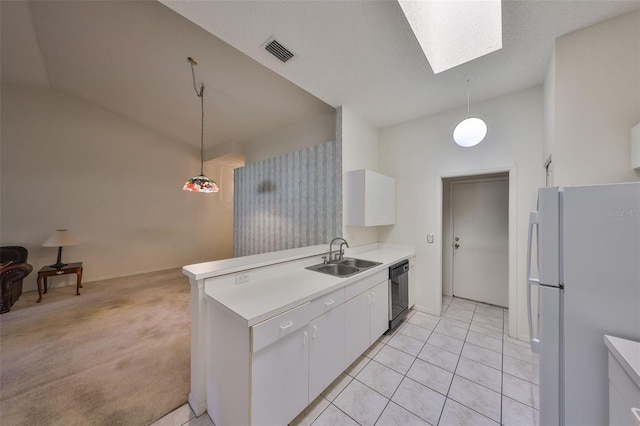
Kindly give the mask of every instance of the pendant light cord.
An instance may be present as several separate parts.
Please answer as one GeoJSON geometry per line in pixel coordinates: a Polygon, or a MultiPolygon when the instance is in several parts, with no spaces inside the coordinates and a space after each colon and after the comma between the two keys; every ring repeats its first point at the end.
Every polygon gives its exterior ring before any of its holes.
{"type": "Polygon", "coordinates": [[[470,116],[470,98],[469,94],[470,90],[470,79],[468,76],[467,81],[467,106],[468,106],[467,111],[468,119],[470,116]]]}
{"type": "Polygon", "coordinates": [[[200,151],[201,157],[201,168],[200,175],[203,176],[203,164],[204,160],[203,149],[203,139],[204,117],[204,85],[205,84],[201,83],[200,91],[198,91],[195,78],[194,65],[198,65],[193,58],[189,57],[188,60],[191,66],[193,85],[194,90],[196,94],[201,100],[201,153],[200,151]]]}

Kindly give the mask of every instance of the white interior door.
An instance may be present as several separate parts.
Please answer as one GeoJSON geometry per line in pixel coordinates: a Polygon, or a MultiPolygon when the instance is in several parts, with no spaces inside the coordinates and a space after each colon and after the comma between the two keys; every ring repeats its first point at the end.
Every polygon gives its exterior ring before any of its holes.
{"type": "Polygon", "coordinates": [[[453,238],[451,245],[453,252],[453,271],[452,276],[454,296],[460,297],[504,307],[508,307],[508,192],[508,180],[503,178],[475,181],[451,182],[451,203],[453,238]]]}

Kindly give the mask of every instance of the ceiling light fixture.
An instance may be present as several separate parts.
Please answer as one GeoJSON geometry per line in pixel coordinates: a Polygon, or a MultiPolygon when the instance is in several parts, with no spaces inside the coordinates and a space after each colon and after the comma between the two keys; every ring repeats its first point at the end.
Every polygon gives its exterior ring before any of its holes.
{"type": "Polygon", "coordinates": [[[215,193],[220,191],[219,187],[214,180],[213,180],[203,175],[204,151],[203,139],[204,117],[204,85],[202,82],[199,91],[198,90],[195,81],[195,77],[194,66],[198,64],[192,57],[188,57],[187,59],[191,66],[194,90],[201,101],[201,133],[200,137],[201,141],[201,152],[200,150],[201,164],[200,175],[191,178],[187,180],[183,187],[184,191],[207,193],[215,193]]]}
{"type": "Polygon", "coordinates": [[[467,76],[467,118],[460,122],[455,128],[453,134],[453,138],[456,143],[457,144],[462,147],[471,147],[480,143],[485,137],[487,133],[487,125],[482,119],[470,116],[469,85],[471,78],[467,76]]]}

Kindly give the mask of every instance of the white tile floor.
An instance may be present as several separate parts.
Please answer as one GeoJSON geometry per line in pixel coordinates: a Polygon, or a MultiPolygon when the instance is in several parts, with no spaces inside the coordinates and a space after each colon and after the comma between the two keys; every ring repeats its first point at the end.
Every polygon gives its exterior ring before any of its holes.
{"type": "MultiPolygon", "coordinates": [[[[522,426],[538,424],[538,359],[529,349],[528,343],[513,339],[506,335],[507,325],[507,310],[466,300],[443,297],[443,316],[439,317],[412,311],[405,322],[398,327],[392,335],[384,336],[353,364],[300,415],[292,422],[292,426],[359,425],[515,425],[522,426]]],[[[196,418],[186,404],[157,422],[152,426],[213,425],[207,414],[196,418]]]]}

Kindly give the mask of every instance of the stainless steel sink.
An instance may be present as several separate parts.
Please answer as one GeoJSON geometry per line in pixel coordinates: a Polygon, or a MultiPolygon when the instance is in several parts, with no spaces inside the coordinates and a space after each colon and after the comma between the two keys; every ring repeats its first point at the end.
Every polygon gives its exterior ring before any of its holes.
{"type": "Polygon", "coordinates": [[[351,266],[334,263],[328,264],[321,264],[312,266],[307,268],[311,270],[332,275],[345,277],[356,273],[360,271],[358,268],[351,266]]]}
{"type": "Polygon", "coordinates": [[[375,262],[361,259],[353,258],[345,258],[341,261],[337,262],[338,264],[343,265],[352,266],[357,268],[364,269],[370,268],[381,264],[381,262],[375,262]]]}
{"type": "Polygon", "coordinates": [[[369,268],[382,264],[379,262],[374,262],[362,259],[346,258],[341,261],[328,263],[326,264],[323,263],[306,267],[306,269],[339,277],[347,277],[359,273],[369,268]]]}

